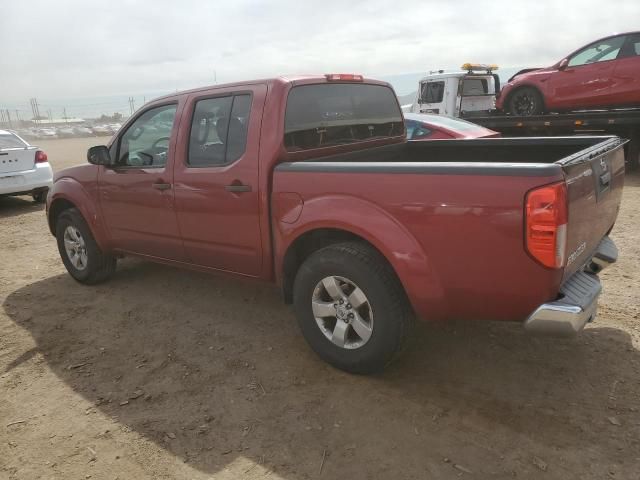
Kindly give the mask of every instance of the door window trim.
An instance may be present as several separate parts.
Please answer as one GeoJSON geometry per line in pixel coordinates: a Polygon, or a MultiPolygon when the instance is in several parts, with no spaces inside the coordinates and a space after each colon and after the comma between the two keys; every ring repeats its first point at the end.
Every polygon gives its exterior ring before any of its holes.
{"type": "Polygon", "coordinates": [[[111,167],[112,170],[130,170],[134,169],[138,170],[157,169],[166,169],[166,167],[169,163],[169,152],[171,149],[171,144],[175,137],[174,133],[176,125],[176,121],[179,111],[179,100],[174,100],[164,103],[156,104],[152,105],[137,113],[125,126],[117,137],[116,142],[116,162],[120,157],[120,150],[122,138],[133,124],[142,116],[149,111],[159,108],[174,105],[176,106],[176,110],[169,140],[169,148],[167,154],[167,162],[163,165],[136,166],[132,165],[120,165],[116,164],[111,167]]]}
{"type": "Polygon", "coordinates": [[[249,140],[249,135],[250,121],[253,109],[254,90],[236,90],[229,92],[221,92],[194,97],[191,103],[191,108],[190,115],[188,115],[189,121],[188,134],[185,147],[183,162],[183,166],[187,169],[216,169],[225,168],[236,163],[244,157],[246,153],[249,140]],[[230,112],[232,111],[236,96],[250,95],[250,101],[249,115],[247,118],[247,132],[244,150],[240,156],[231,162],[226,162],[226,148],[225,151],[225,163],[213,165],[193,165],[189,164],[189,155],[191,139],[191,134],[193,126],[193,120],[195,113],[197,102],[219,98],[233,97],[230,112]]]}

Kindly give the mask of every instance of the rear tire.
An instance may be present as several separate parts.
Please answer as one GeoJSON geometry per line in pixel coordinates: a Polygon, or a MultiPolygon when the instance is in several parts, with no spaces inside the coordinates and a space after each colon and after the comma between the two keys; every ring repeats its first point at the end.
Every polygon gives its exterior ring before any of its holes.
{"type": "Polygon", "coordinates": [[[324,360],[335,367],[351,373],[368,374],[380,371],[392,361],[401,348],[413,321],[413,316],[403,288],[386,259],[370,246],[362,243],[352,242],[332,245],[317,251],[307,258],[297,272],[293,290],[294,307],[299,325],[305,338],[313,350],[324,360]]]}
{"type": "Polygon", "coordinates": [[[109,255],[104,254],[99,248],[85,220],[77,209],[71,208],[61,213],[56,223],[56,237],[60,256],[69,274],[77,281],[84,284],[95,284],[105,281],[114,273],[116,266],[116,259],[109,255]]]}
{"type": "Polygon", "coordinates": [[[544,114],[544,104],[542,96],[537,89],[530,87],[522,87],[513,92],[510,97],[508,102],[509,114],[517,116],[529,116],[544,114]]]}
{"type": "Polygon", "coordinates": [[[41,190],[33,192],[32,195],[33,200],[37,203],[45,203],[47,197],[48,191],[48,189],[44,189],[46,190],[41,190]]]}

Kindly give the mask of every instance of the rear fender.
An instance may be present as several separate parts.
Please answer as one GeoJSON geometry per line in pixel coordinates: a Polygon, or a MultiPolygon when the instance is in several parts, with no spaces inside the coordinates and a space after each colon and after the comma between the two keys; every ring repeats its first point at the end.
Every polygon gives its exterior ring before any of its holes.
{"type": "Polygon", "coordinates": [[[341,230],[363,238],[377,249],[388,261],[399,278],[416,313],[423,318],[436,319],[444,315],[444,293],[438,276],[419,242],[391,213],[368,201],[345,195],[335,195],[306,200],[296,223],[287,223],[278,218],[274,218],[276,265],[277,282],[282,283],[283,261],[289,248],[301,235],[317,229],[330,229],[341,230]]]}

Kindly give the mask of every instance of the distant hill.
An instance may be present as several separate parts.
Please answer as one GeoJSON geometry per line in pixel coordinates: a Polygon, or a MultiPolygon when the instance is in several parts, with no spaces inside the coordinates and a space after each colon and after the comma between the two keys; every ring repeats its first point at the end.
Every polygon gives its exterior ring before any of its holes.
{"type": "Polygon", "coordinates": [[[417,91],[414,92],[409,94],[403,95],[398,95],[398,99],[401,106],[404,105],[413,103],[416,97],[417,93],[417,91]]]}

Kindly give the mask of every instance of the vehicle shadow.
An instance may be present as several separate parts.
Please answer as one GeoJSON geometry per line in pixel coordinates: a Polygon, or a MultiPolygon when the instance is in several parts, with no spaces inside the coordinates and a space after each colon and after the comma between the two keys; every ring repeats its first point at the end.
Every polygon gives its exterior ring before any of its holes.
{"type": "Polygon", "coordinates": [[[27,196],[0,196],[0,220],[4,218],[10,218],[15,216],[42,210],[44,210],[44,204],[34,202],[32,198],[27,196]]]}
{"type": "Polygon", "coordinates": [[[241,457],[277,473],[272,477],[293,480],[317,477],[320,460],[325,478],[455,478],[470,471],[483,478],[539,478],[543,463],[549,478],[605,478],[614,464],[618,478],[629,478],[638,471],[637,453],[640,442],[638,403],[640,392],[637,374],[640,357],[626,332],[612,328],[590,327],[577,339],[560,340],[525,336],[519,325],[471,322],[442,325],[419,324],[404,355],[381,375],[366,377],[348,375],[323,364],[305,345],[291,312],[272,287],[125,260],[110,283],[91,287],[80,286],[64,274],[30,284],[10,294],[2,304],[9,317],[35,339],[36,347],[10,361],[4,372],[12,372],[39,352],[56,375],[100,410],[203,472],[216,473],[241,457]]]}

